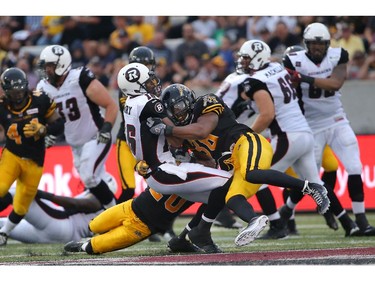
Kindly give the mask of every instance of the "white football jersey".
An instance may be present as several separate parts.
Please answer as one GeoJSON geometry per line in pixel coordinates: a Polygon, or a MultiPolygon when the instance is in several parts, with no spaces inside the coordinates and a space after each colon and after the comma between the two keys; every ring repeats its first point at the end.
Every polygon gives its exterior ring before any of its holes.
{"type": "MultiPolygon", "coordinates": [[[[257,71],[252,75],[247,78],[244,82],[244,87],[245,91],[250,98],[253,99],[253,94],[260,89],[264,89],[270,94],[274,104],[275,110],[275,118],[272,122],[269,127],[272,136],[285,132],[311,132],[307,122],[301,111],[298,101],[297,95],[295,90],[291,83],[289,74],[281,64],[277,63],[270,63],[268,67],[262,70],[257,71]]],[[[252,103],[252,107],[258,114],[259,111],[254,101],[252,103]]]]}
{"type": "Polygon", "coordinates": [[[91,101],[86,94],[86,89],[91,81],[95,78],[94,74],[88,69],[84,67],[70,70],[66,78],[61,87],[57,89],[46,80],[42,80],[38,83],[37,88],[46,92],[53,97],[56,103],[58,112],[65,120],[65,127],[64,132],[67,143],[72,146],[79,146],[84,144],[90,140],[96,137],[99,128],[103,122],[103,117],[100,111],[100,107],[91,101]]]}
{"type": "Polygon", "coordinates": [[[123,113],[125,122],[125,133],[127,142],[133,154],[138,161],[145,160],[150,167],[152,169],[164,162],[171,163],[175,163],[175,160],[169,150],[165,136],[162,133],[160,136],[152,134],[148,125],[147,124],[148,117],[154,117],[165,118],[167,115],[165,108],[158,98],[149,94],[137,96],[133,97],[129,96],[126,101],[123,113]]]}
{"type": "Polygon", "coordinates": [[[236,118],[239,122],[244,123],[254,111],[250,108],[238,107],[238,104],[244,102],[244,99],[240,96],[243,91],[243,81],[250,75],[246,74],[240,74],[233,72],[226,77],[216,92],[215,95],[223,99],[224,103],[235,113],[236,118]]]}
{"type": "MultiPolygon", "coordinates": [[[[348,123],[342,104],[340,100],[341,95],[340,91],[330,91],[321,89],[307,83],[300,83],[302,94],[303,107],[305,116],[311,128],[314,132],[322,130],[333,126],[339,122],[343,122],[348,123]]],[[[342,55],[342,48],[330,48],[327,49],[327,54],[318,66],[307,57],[305,52],[297,52],[289,56],[290,61],[298,72],[305,75],[317,78],[326,78],[330,76],[340,60],[342,55]]]]}

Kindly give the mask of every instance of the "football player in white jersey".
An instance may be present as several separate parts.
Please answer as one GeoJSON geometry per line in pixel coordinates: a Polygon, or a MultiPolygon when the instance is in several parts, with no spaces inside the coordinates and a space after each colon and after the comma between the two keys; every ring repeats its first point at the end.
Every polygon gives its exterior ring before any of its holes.
{"type": "MultiPolygon", "coordinates": [[[[27,214],[17,227],[10,232],[9,237],[15,240],[25,243],[66,243],[72,240],[80,240],[84,238],[91,237],[93,234],[88,227],[89,222],[103,211],[104,209],[99,200],[87,189],[74,197],[59,196],[52,193],[46,192],[39,190],[31,205],[27,214]]],[[[105,179],[113,193],[117,191],[117,185],[115,180],[111,175],[107,174],[105,179]]],[[[6,204],[2,201],[0,203],[0,210],[4,209],[13,202],[11,201],[6,204]]],[[[14,198],[15,192],[15,188],[12,187],[9,191],[9,195],[14,198]]],[[[0,226],[5,223],[5,218],[0,218],[0,226]]]]}
{"type": "MultiPolygon", "coordinates": [[[[152,133],[150,128],[155,129],[152,119],[154,117],[158,117],[165,120],[172,125],[173,123],[168,119],[166,111],[163,105],[155,94],[155,90],[158,85],[158,78],[145,65],[138,63],[130,63],[121,69],[118,75],[118,84],[120,89],[127,97],[124,110],[125,130],[126,139],[137,161],[145,161],[148,166],[148,172],[145,178],[149,187],[162,194],[176,194],[190,201],[208,203],[209,209],[208,206],[203,215],[203,219],[206,219],[209,226],[211,225],[217,215],[224,205],[224,197],[231,181],[232,176],[229,172],[207,167],[194,163],[177,163],[169,149],[168,142],[174,144],[172,137],[167,139],[164,134],[158,135],[152,133]]],[[[204,242],[196,245],[208,252],[222,252],[213,242],[209,231],[204,242]]]]}
{"type": "Polygon", "coordinates": [[[342,48],[334,48],[330,47],[330,33],[326,26],[320,23],[312,23],[305,28],[303,36],[307,51],[300,51],[289,55],[285,58],[284,63],[292,77],[293,82],[298,86],[297,90],[301,99],[304,113],[309,125],[313,132],[315,141],[314,149],[318,167],[321,167],[322,156],[324,148],[328,144],[332,149],[344,166],[348,174],[348,187],[349,195],[352,201],[352,210],[355,215],[356,221],[362,235],[375,236],[375,228],[370,225],[365,214],[365,209],[363,183],[361,178],[362,168],[358,143],[355,134],[352,129],[347,118],[342,104],[340,99],[341,95],[340,90],[345,81],[347,73],[348,52],[342,48]]]}
{"type": "Polygon", "coordinates": [[[118,111],[118,106],[105,87],[96,79],[94,74],[87,67],[81,67],[74,69],[70,68],[72,60],[69,52],[65,47],[58,45],[51,45],[43,49],[40,55],[40,65],[41,69],[45,74],[45,78],[38,83],[37,89],[45,91],[53,97],[57,105],[58,111],[65,121],[64,129],[65,139],[72,149],[74,161],[74,165],[78,172],[84,184],[100,201],[106,208],[115,205],[115,198],[102,177],[106,162],[112,145],[111,136],[112,127],[116,119],[118,111]],[[104,119],[101,113],[101,107],[105,110],[104,119]]]}
{"type": "MultiPolygon", "coordinates": [[[[316,167],[316,163],[313,146],[314,140],[311,130],[301,110],[295,89],[292,84],[290,77],[286,69],[278,63],[274,63],[269,61],[271,54],[267,44],[262,41],[257,40],[253,40],[244,43],[240,50],[239,54],[243,61],[243,68],[249,68],[252,72],[251,76],[245,80],[244,85],[245,92],[252,102],[251,106],[258,114],[258,115],[251,127],[257,132],[261,132],[266,129],[270,130],[271,142],[274,152],[272,167],[277,170],[286,171],[290,166],[295,171],[298,177],[323,183],[319,178],[319,171],[316,167]],[[263,61],[259,58],[263,58],[264,67],[257,69],[256,63],[252,62],[250,58],[257,59],[258,64],[263,61]],[[260,47],[257,50],[258,43],[260,47]]],[[[270,217],[270,230],[261,238],[283,238],[286,234],[284,228],[288,220],[280,219],[280,213],[276,210],[276,205],[271,192],[267,186],[263,185],[257,193],[258,200],[265,214],[270,217]]],[[[352,236],[358,234],[359,229],[344,210],[342,220],[347,236],[352,236]]],[[[328,197],[335,207],[337,214],[343,212],[343,209],[332,189],[327,189],[329,193],[328,197]]],[[[302,198],[302,194],[298,195],[302,198]]]]}
{"type": "MultiPolygon", "coordinates": [[[[242,98],[251,100],[251,106],[258,114],[251,127],[255,132],[259,133],[267,131],[270,136],[272,148],[273,148],[272,169],[284,172],[291,166],[300,178],[322,184],[316,164],[313,147],[314,139],[310,128],[300,109],[297,96],[288,73],[280,63],[270,61],[271,51],[269,47],[265,42],[258,40],[248,40],[241,47],[238,54],[240,58],[243,69],[250,73],[243,83],[244,93],[242,98]]],[[[270,229],[266,237],[271,236],[277,236],[274,238],[281,238],[286,236],[286,235],[279,213],[275,207],[273,214],[267,214],[271,219],[270,229]]],[[[262,185],[259,192],[269,187],[266,185],[262,185]]],[[[259,196],[258,199],[262,206],[262,201],[259,196]]]]}

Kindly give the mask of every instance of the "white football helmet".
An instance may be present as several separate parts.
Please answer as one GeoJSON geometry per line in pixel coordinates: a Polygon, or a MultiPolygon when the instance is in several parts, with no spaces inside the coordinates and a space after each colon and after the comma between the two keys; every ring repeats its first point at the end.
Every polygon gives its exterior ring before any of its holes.
{"type": "Polygon", "coordinates": [[[247,58],[250,62],[243,64],[245,63],[241,62],[244,71],[246,72],[250,69],[251,70],[258,70],[266,66],[270,62],[271,52],[270,47],[264,42],[260,40],[249,40],[244,43],[239,50],[238,55],[242,61],[247,58]]]}
{"type": "Polygon", "coordinates": [[[72,60],[71,55],[67,48],[64,47],[59,45],[51,45],[43,49],[40,55],[40,62],[39,62],[42,69],[44,69],[45,64],[50,63],[54,63],[56,67],[55,69],[55,73],[57,76],[61,76],[68,72],[71,68],[71,66],[72,60]]]}
{"type": "Polygon", "coordinates": [[[320,23],[313,23],[308,25],[305,29],[303,34],[303,38],[305,43],[311,41],[326,41],[330,42],[331,37],[328,28],[324,25],[320,23]]]}
{"type": "Polygon", "coordinates": [[[119,72],[117,78],[118,86],[124,95],[129,96],[136,96],[149,93],[154,94],[156,86],[159,81],[154,74],[154,72],[149,70],[149,68],[143,64],[139,63],[130,63],[122,68],[119,72]]]}
{"type": "Polygon", "coordinates": [[[324,25],[320,23],[312,23],[307,26],[304,31],[303,36],[304,43],[312,60],[317,63],[320,63],[326,54],[327,51],[330,45],[330,42],[331,38],[330,33],[327,27],[324,25]],[[323,44],[325,45],[320,48],[323,49],[319,52],[314,51],[312,47],[311,43],[316,43],[323,44]]]}

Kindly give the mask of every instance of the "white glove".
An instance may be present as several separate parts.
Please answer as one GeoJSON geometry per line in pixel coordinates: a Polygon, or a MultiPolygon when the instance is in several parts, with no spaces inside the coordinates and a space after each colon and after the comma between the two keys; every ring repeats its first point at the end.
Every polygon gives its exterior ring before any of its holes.
{"type": "Polygon", "coordinates": [[[57,137],[53,135],[46,135],[45,138],[45,147],[48,148],[49,148],[55,144],[56,142],[57,137]]]}
{"type": "Polygon", "coordinates": [[[103,143],[105,144],[111,141],[111,136],[112,124],[108,122],[104,122],[103,126],[102,127],[98,133],[97,136],[97,143],[103,143]]]}

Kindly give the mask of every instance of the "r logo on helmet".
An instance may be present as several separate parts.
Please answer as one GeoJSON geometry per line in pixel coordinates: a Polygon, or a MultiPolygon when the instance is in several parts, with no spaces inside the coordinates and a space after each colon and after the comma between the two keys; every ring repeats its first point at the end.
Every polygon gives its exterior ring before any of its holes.
{"type": "Polygon", "coordinates": [[[137,82],[140,78],[140,71],[136,68],[130,68],[125,74],[125,76],[126,80],[132,83],[137,82]]]}
{"type": "Polygon", "coordinates": [[[263,51],[264,47],[262,43],[260,42],[254,42],[252,45],[252,47],[253,51],[257,53],[263,51]]]}
{"type": "Polygon", "coordinates": [[[52,49],[52,51],[55,55],[60,56],[64,54],[64,50],[59,46],[54,46],[52,49]]]}

